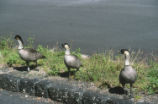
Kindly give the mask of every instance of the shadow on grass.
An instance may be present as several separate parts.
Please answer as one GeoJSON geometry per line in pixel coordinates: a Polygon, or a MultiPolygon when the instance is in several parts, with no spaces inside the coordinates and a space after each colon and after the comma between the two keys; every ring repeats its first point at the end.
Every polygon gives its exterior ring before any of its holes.
{"type": "MultiPolygon", "coordinates": [[[[66,72],[58,73],[58,74],[60,77],[69,78],[69,72],[67,70],[66,72]]],[[[70,71],[70,77],[72,76],[76,76],[75,75],[77,71],[70,71]]]]}
{"type": "Polygon", "coordinates": [[[109,84],[111,83],[109,83],[106,81],[100,85],[99,88],[102,88],[106,86],[108,88],[109,92],[109,93],[122,95],[125,94],[127,94],[127,91],[123,89],[123,88],[119,86],[113,87],[109,84]]]}
{"type": "MultiPolygon", "coordinates": [[[[28,71],[27,68],[27,66],[21,66],[19,67],[12,67],[16,70],[21,71],[28,71]]],[[[36,65],[30,65],[30,70],[40,71],[39,70],[39,68],[38,70],[36,65]]],[[[42,65],[37,65],[40,66],[42,65]]]]}
{"type": "Polygon", "coordinates": [[[121,94],[119,95],[127,94],[127,91],[122,88],[123,87],[117,86],[115,87],[109,88],[109,92],[115,94],[121,94]]]}

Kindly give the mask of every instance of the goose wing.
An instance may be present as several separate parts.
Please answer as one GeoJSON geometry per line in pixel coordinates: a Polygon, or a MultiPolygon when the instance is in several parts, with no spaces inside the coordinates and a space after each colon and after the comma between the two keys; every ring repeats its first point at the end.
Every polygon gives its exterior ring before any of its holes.
{"type": "Polygon", "coordinates": [[[30,48],[26,48],[25,50],[27,51],[35,57],[39,59],[40,58],[44,58],[46,57],[34,49],[30,48]]]}
{"type": "Polygon", "coordinates": [[[34,61],[41,58],[45,58],[45,56],[44,56],[34,49],[30,48],[26,48],[21,50],[20,49],[19,53],[22,59],[30,61],[28,60],[33,61],[34,61]]]}
{"type": "Polygon", "coordinates": [[[81,64],[83,63],[81,63],[79,58],[77,56],[73,55],[66,55],[64,61],[67,66],[74,68],[78,68],[83,65],[81,64]]]}
{"type": "Polygon", "coordinates": [[[133,66],[126,66],[121,70],[120,74],[119,79],[121,83],[134,83],[135,82],[137,78],[137,74],[136,70],[131,67],[133,66]]]}

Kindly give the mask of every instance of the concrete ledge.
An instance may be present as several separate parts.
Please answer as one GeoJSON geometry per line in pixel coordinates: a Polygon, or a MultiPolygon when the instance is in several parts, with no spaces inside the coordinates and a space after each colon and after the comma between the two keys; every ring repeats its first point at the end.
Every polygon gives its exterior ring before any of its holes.
{"type": "Polygon", "coordinates": [[[85,104],[133,104],[133,102],[129,100],[121,99],[116,98],[108,96],[104,94],[100,94],[95,92],[87,91],[86,91],[83,96],[83,99],[82,99],[84,103],[85,104]]]}
{"type": "MultiPolygon", "coordinates": [[[[55,79],[55,80],[44,79],[30,78],[32,79],[9,74],[0,74],[0,88],[2,88],[10,91],[26,93],[30,95],[48,98],[50,98],[53,100],[57,101],[62,102],[65,104],[131,104],[135,103],[130,100],[126,99],[122,99],[104,94],[101,94],[101,93],[97,91],[93,91],[79,86],[75,84],[74,85],[68,81],[59,81],[55,79]]],[[[143,103],[138,103],[141,104],[148,104],[150,103],[141,102],[143,103]]],[[[17,71],[17,73],[21,73],[19,72],[17,71]]]]}

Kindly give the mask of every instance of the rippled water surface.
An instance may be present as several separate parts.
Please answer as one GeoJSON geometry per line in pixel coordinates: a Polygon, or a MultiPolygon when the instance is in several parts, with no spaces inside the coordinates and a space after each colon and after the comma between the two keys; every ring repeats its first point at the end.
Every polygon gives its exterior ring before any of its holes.
{"type": "Polygon", "coordinates": [[[158,50],[158,0],[0,0],[0,34],[6,34],[11,33],[15,34],[18,33],[22,35],[24,39],[29,36],[35,37],[35,45],[39,44],[48,45],[51,47],[58,42],[60,43],[67,42],[71,43],[73,48],[77,48],[80,47],[82,51],[87,52],[92,52],[101,51],[112,48],[115,49],[126,48],[150,50],[158,50]]]}

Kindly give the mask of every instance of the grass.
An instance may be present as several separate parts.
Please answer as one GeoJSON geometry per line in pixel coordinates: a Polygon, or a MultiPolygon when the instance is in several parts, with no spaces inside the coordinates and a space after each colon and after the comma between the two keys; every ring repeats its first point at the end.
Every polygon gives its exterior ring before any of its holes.
{"type": "MultiPolygon", "coordinates": [[[[106,88],[109,86],[114,87],[120,85],[118,79],[118,78],[120,71],[123,67],[124,62],[124,58],[122,55],[114,53],[114,50],[110,50],[105,53],[97,53],[93,54],[90,58],[85,60],[81,59],[82,62],[84,67],[79,68],[81,69],[72,77],[76,80],[86,81],[90,82],[94,82],[97,86],[102,88],[106,88]]],[[[158,93],[158,59],[154,54],[154,58],[152,57],[143,57],[143,52],[141,51],[131,51],[131,60],[133,67],[137,70],[138,74],[138,78],[135,84],[134,83],[134,88],[135,92],[154,93],[158,93]]],[[[41,64],[40,69],[45,71],[51,76],[57,76],[59,72],[60,73],[66,72],[67,70],[64,64],[64,51],[58,48],[54,50],[50,50],[50,49],[41,45],[37,46],[37,50],[41,53],[46,56],[46,59],[38,60],[38,64],[41,64]]],[[[11,37],[0,37],[0,64],[3,65],[12,67],[13,66],[24,66],[25,62],[20,58],[15,47],[16,45],[13,38],[11,37]]],[[[33,39],[29,38],[28,41],[28,45],[25,47],[32,47],[33,45],[33,39]]],[[[80,55],[81,57],[80,49],[76,49],[78,50],[71,52],[81,58],[80,55]]]]}

